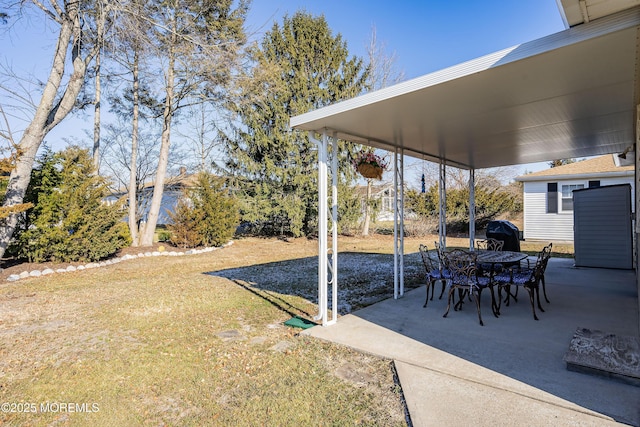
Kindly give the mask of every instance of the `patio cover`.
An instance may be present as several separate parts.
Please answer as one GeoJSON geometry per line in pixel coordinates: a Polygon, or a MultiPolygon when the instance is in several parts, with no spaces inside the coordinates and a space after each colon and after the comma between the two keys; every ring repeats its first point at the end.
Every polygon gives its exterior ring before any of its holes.
{"type": "MultiPolygon", "coordinates": [[[[334,306],[337,287],[337,263],[334,256],[328,268],[325,256],[337,253],[337,195],[333,199],[333,248],[328,250],[326,238],[326,199],[328,138],[339,138],[394,152],[394,186],[402,189],[402,154],[441,163],[441,190],[444,194],[443,165],[449,165],[470,170],[470,188],[473,188],[473,171],[477,169],[624,152],[638,153],[634,148],[637,122],[640,7],[632,7],[606,16],[600,15],[563,31],[430,74],[291,118],[290,127],[308,132],[320,147],[319,176],[319,247],[319,302],[323,325],[327,323],[327,269],[332,275],[334,306]]],[[[396,240],[395,255],[399,262],[395,277],[402,276],[402,238],[396,222],[394,233],[396,240]]],[[[629,7],[629,1],[610,0],[621,8],[629,7]]],[[[573,25],[567,18],[568,9],[561,9],[566,25],[573,25]]],[[[402,199],[395,215],[402,221],[402,199]]],[[[571,0],[560,0],[564,3],[576,3],[571,0]]]]}
{"type": "Polygon", "coordinates": [[[438,161],[442,160],[452,166],[475,169],[546,161],[563,158],[592,156],[622,151],[634,142],[635,114],[638,97],[636,86],[637,39],[640,22],[640,8],[633,8],[536,40],[386,88],[291,118],[291,128],[321,133],[324,129],[339,138],[393,151],[395,147],[402,147],[406,155],[438,161]]]}

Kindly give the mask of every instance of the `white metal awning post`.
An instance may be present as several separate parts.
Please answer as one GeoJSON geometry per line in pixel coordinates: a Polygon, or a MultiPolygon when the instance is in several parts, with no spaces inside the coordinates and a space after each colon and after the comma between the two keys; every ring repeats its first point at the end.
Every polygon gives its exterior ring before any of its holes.
{"type": "Polygon", "coordinates": [[[337,243],[337,174],[338,167],[337,156],[337,138],[333,137],[332,146],[332,162],[328,162],[329,150],[329,138],[325,130],[320,141],[315,139],[313,134],[309,132],[309,138],[318,147],[318,260],[318,313],[313,319],[317,321],[321,321],[323,326],[335,323],[337,319],[337,260],[338,256],[337,243]],[[332,247],[330,252],[328,246],[328,212],[328,176],[329,164],[331,169],[332,179],[332,198],[331,217],[332,247]],[[332,284],[332,320],[328,318],[328,283],[332,284]]]}
{"type": "Polygon", "coordinates": [[[394,197],[393,201],[394,217],[394,300],[404,295],[404,217],[404,167],[403,169],[404,152],[402,148],[396,147],[394,153],[394,165],[393,169],[394,175],[394,197]]]}
{"type": "Polygon", "coordinates": [[[332,189],[331,190],[332,201],[331,212],[331,224],[332,246],[329,254],[331,260],[330,269],[331,277],[330,281],[332,289],[332,319],[326,323],[331,324],[337,322],[338,308],[337,309],[338,297],[338,171],[338,137],[334,134],[332,138],[331,163],[332,189]]]}
{"type": "Polygon", "coordinates": [[[438,189],[439,193],[439,244],[442,249],[446,248],[446,164],[441,160],[439,164],[439,185],[438,189]]]}
{"type": "Polygon", "coordinates": [[[469,240],[470,250],[474,251],[475,231],[475,171],[472,167],[469,171],[469,240]]]}

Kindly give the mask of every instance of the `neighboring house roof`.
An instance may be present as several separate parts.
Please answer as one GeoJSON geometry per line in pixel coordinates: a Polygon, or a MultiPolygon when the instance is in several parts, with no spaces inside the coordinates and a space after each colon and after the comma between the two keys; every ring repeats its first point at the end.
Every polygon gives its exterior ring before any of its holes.
{"type": "MultiPolygon", "coordinates": [[[[167,176],[164,183],[165,191],[170,190],[181,190],[185,188],[193,187],[196,183],[197,179],[197,174],[188,174],[182,170],[178,176],[167,176]]],[[[128,188],[121,188],[116,190],[112,191],[112,196],[120,197],[128,193],[128,188]]],[[[155,184],[152,180],[148,182],[145,182],[142,189],[137,191],[152,191],[155,184]]]]}
{"type": "MultiPolygon", "coordinates": [[[[372,185],[372,196],[378,195],[388,189],[393,189],[393,183],[383,183],[378,185],[372,185]]],[[[359,185],[355,187],[356,194],[365,197],[367,192],[367,185],[359,185]]]]}
{"type": "Polygon", "coordinates": [[[539,171],[516,177],[515,181],[537,181],[546,180],[550,178],[557,179],[577,179],[596,178],[620,176],[633,176],[634,172],[633,157],[636,153],[630,153],[626,162],[621,159],[615,154],[609,154],[565,165],[539,171]]]}

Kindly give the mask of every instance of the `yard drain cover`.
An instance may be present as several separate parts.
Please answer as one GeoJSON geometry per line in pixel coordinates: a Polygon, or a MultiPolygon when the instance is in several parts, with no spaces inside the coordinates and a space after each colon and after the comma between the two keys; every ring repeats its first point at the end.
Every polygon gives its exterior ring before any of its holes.
{"type": "Polygon", "coordinates": [[[298,328],[307,329],[317,325],[317,324],[311,321],[298,316],[296,316],[284,322],[285,325],[298,328]]]}

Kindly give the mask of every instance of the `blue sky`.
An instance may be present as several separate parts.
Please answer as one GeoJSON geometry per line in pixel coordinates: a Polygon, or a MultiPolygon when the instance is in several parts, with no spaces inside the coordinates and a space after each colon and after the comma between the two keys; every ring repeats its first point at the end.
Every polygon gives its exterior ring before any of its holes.
{"type": "MultiPolygon", "coordinates": [[[[555,0],[476,0],[466,1],[444,0],[401,1],[393,2],[377,0],[254,0],[248,18],[248,29],[253,40],[260,40],[265,31],[270,30],[274,21],[281,22],[285,14],[292,15],[300,9],[316,15],[324,15],[334,34],[340,33],[346,41],[351,54],[366,57],[366,44],[375,25],[378,41],[385,44],[387,54],[396,53],[396,68],[403,70],[406,79],[416,77],[563,30],[564,26],[555,0]]],[[[0,33],[0,64],[10,66],[21,75],[37,75],[42,79],[46,78],[55,38],[41,20],[32,17],[20,21],[7,32],[5,27],[0,33]]],[[[54,145],[63,138],[74,137],[82,138],[92,127],[92,117],[79,118],[73,117],[66,120],[46,138],[54,145]]],[[[520,171],[531,171],[546,168],[545,164],[521,166],[520,171]]]]}
{"type": "MultiPolygon", "coordinates": [[[[414,78],[488,54],[558,32],[565,29],[556,0],[470,0],[465,1],[445,0],[400,1],[394,2],[376,0],[255,0],[249,15],[249,29],[258,40],[271,27],[274,20],[280,22],[285,14],[292,15],[298,10],[302,9],[315,15],[323,14],[334,34],[340,33],[347,42],[350,53],[366,58],[366,48],[374,25],[378,41],[384,43],[387,55],[395,52],[397,69],[403,70],[406,79],[414,78]]],[[[546,162],[514,167],[514,175],[549,168],[546,162]]],[[[414,187],[422,166],[415,167],[415,162],[407,161],[404,166],[411,168],[405,175],[414,187]]]]}
{"type": "Polygon", "coordinates": [[[340,33],[345,39],[352,54],[366,56],[365,48],[370,36],[372,26],[376,27],[378,41],[385,42],[388,53],[396,51],[398,68],[404,69],[407,78],[416,77],[497,51],[564,30],[556,0],[476,0],[466,1],[446,0],[398,1],[394,2],[375,0],[254,0],[249,17],[250,30],[259,36],[271,28],[273,19],[280,21],[284,14],[292,15],[297,10],[302,9],[315,15],[323,14],[335,34],[340,33]]]}

